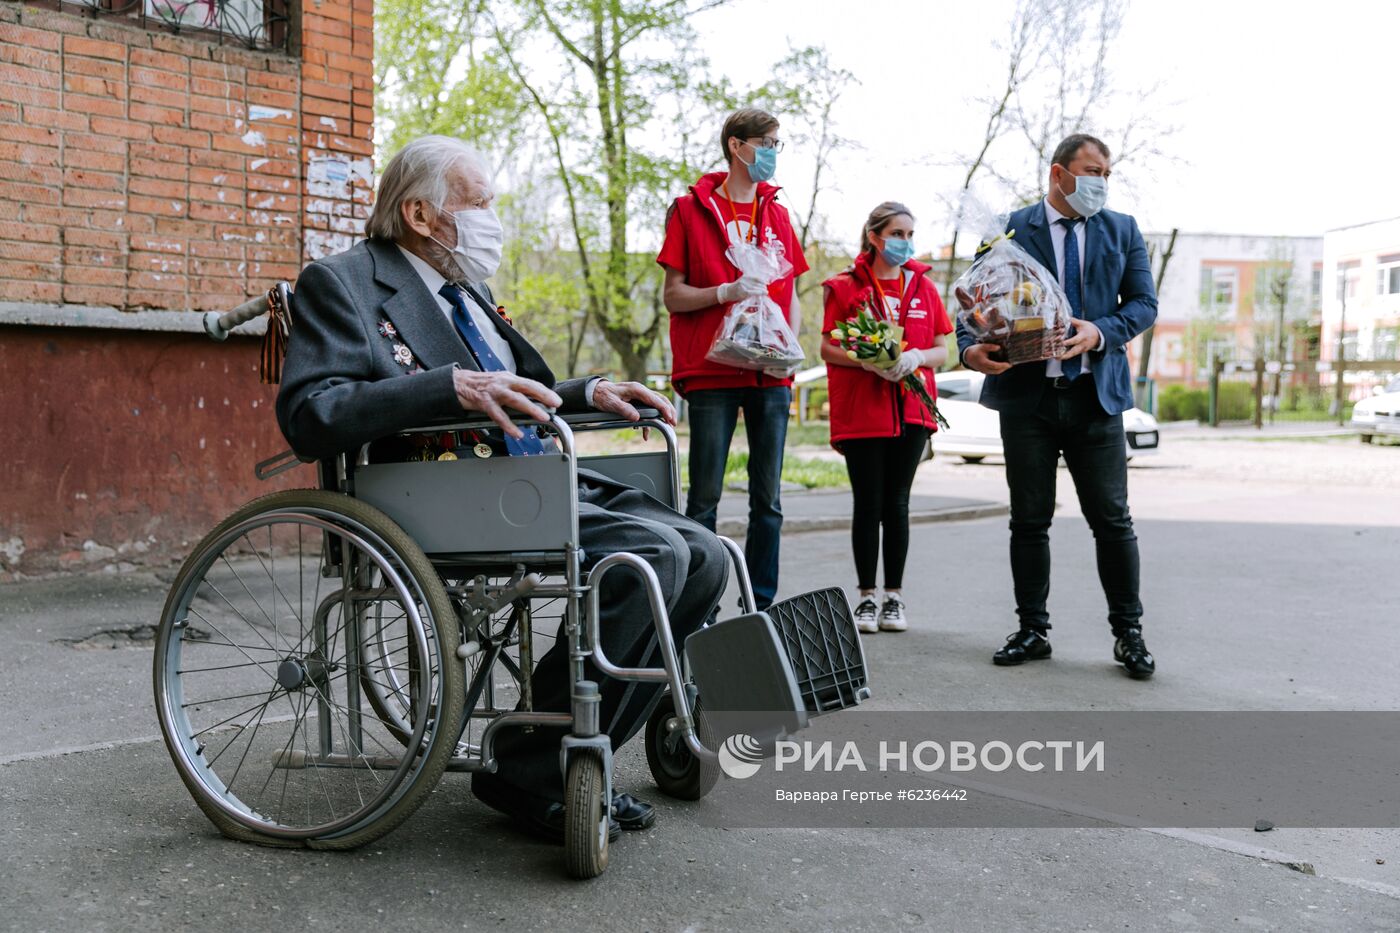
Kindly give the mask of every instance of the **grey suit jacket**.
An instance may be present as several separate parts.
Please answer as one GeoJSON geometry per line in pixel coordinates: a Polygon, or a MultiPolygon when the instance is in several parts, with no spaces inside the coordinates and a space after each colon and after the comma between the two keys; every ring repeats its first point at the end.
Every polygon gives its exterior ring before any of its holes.
{"type": "MultiPolygon", "coordinates": [[[[470,352],[422,281],[394,243],[367,239],[345,252],[309,264],[296,283],[292,329],[275,409],[280,427],[295,452],[307,458],[328,458],[406,428],[465,416],[453,388],[453,368],[479,369],[470,352]]],[[[565,410],[585,410],[586,378],[557,383],[545,361],[523,336],[491,310],[490,314],[515,356],[518,374],[553,388],[563,398],[565,410]]]]}

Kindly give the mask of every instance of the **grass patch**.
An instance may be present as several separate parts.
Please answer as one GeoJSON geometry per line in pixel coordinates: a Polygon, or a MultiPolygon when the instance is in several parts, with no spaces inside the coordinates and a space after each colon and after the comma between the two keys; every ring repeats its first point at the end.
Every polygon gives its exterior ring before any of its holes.
{"type": "Polygon", "coordinates": [[[800,425],[793,421],[789,423],[786,438],[786,446],[790,448],[798,446],[814,446],[825,447],[830,445],[830,425],[826,422],[810,422],[800,425]]]}
{"type": "MultiPolygon", "coordinates": [[[[789,452],[785,454],[781,478],[783,482],[799,485],[806,489],[827,488],[848,488],[850,484],[844,462],[798,457],[789,452]]],[[[748,483],[748,464],[749,456],[746,451],[731,451],[727,458],[724,482],[725,487],[748,483]]],[[[688,459],[683,453],[680,466],[683,482],[688,476],[688,459]]]]}
{"type": "MultiPolygon", "coordinates": [[[[1338,425],[1337,417],[1324,409],[1305,410],[1281,410],[1273,413],[1273,420],[1281,422],[1317,422],[1323,424],[1329,423],[1333,425],[1338,425]]],[[[1343,421],[1350,420],[1353,404],[1349,403],[1344,408],[1343,421]]],[[[1266,410],[1263,417],[1267,421],[1270,416],[1266,410]]]]}

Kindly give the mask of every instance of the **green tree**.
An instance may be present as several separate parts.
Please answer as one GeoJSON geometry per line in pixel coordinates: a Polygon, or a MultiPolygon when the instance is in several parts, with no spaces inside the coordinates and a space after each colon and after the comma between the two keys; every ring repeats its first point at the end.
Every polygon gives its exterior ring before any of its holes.
{"type": "MultiPolygon", "coordinates": [[[[688,79],[674,64],[678,55],[694,55],[694,35],[688,20],[710,4],[631,2],[620,0],[533,0],[509,7],[497,5],[493,33],[500,53],[541,121],[563,196],[590,318],[616,354],[627,378],[642,379],[666,321],[657,296],[660,272],[648,258],[629,251],[630,226],[640,215],[659,227],[660,217],[651,212],[690,179],[678,173],[690,160],[689,152],[656,153],[640,143],[670,109],[690,114],[715,108],[703,95],[704,83],[688,79]],[[546,87],[549,77],[527,63],[541,44],[562,56],[564,72],[552,91],[546,87]],[[652,300],[637,300],[636,291],[645,284],[652,300]]],[[[696,72],[703,74],[707,62],[695,56],[696,72]]]]}
{"type": "Polygon", "coordinates": [[[410,140],[425,134],[440,133],[469,140],[491,153],[510,151],[528,131],[522,120],[529,107],[490,38],[489,3],[481,0],[380,0],[376,7],[375,56],[377,137],[380,164],[410,140]]]}
{"type": "MultiPolygon", "coordinates": [[[[722,164],[716,136],[724,115],[743,102],[772,107],[784,121],[784,135],[816,156],[812,200],[796,216],[805,248],[814,248],[825,230],[817,199],[829,186],[831,155],[848,142],[834,131],[833,108],[851,75],[833,67],[822,49],[795,50],[775,65],[772,81],[745,94],[713,75],[690,23],[694,16],[720,3],[701,0],[380,0],[376,51],[381,159],[421,133],[440,132],[466,139],[488,154],[505,177],[500,209],[510,243],[497,286],[522,329],[546,348],[553,363],[571,374],[593,362],[591,335],[599,336],[628,378],[639,379],[658,358],[668,317],[660,299],[663,276],[651,252],[633,246],[642,230],[649,244],[659,237],[669,205],[697,176],[722,164]]],[[[813,274],[803,284],[806,292],[824,275],[813,274]]]]}

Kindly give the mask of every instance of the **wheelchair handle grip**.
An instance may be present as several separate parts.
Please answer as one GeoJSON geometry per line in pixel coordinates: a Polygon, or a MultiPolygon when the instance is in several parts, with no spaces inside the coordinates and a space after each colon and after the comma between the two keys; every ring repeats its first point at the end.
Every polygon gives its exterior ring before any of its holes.
{"type": "Polygon", "coordinates": [[[268,296],[263,294],[249,300],[226,312],[209,311],[203,315],[203,324],[206,335],[217,341],[224,341],[235,328],[268,312],[268,296]]]}

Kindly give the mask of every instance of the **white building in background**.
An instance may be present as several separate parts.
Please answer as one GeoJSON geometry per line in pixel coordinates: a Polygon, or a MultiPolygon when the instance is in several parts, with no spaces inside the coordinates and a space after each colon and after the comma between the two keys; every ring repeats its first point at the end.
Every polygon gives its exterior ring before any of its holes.
{"type": "MultiPolygon", "coordinates": [[[[1179,232],[1162,282],[1148,376],[1162,383],[1199,384],[1202,359],[1196,358],[1197,351],[1224,359],[1251,358],[1258,350],[1255,340],[1277,341],[1276,308],[1270,296],[1269,278],[1281,263],[1292,260],[1287,321],[1317,321],[1323,276],[1324,242],[1322,237],[1260,236],[1179,232]]],[[[1154,277],[1171,234],[1153,233],[1144,235],[1153,254],[1154,277]]],[[[1305,349],[1295,345],[1294,334],[1285,334],[1286,357],[1302,357],[1305,349]]],[[[1141,338],[1130,347],[1135,375],[1141,338]]]]}
{"type": "Polygon", "coordinates": [[[1322,345],[1323,359],[1336,360],[1338,338],[1345,330],[1346,359],[1400,360],[1400,217],[1328,230],[1323,237],[1323,300],[1322,345]]]}

